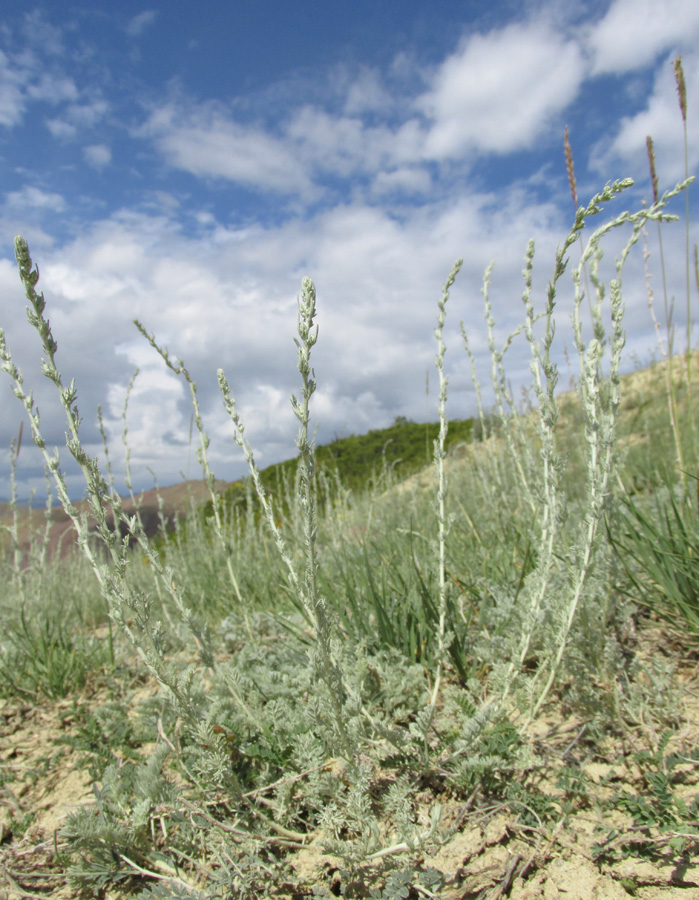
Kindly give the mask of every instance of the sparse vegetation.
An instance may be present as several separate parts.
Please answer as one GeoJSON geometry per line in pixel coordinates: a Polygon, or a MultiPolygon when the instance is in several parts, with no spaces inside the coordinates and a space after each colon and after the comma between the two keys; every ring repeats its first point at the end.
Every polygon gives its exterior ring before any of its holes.
{"type": "MultiPolygon", "coordinates": [[[[0,658],[5,721],[30,719],[49,700],[62,733],[60,753],[87,772],[86,789],[49,840],[30,845],[34,817],[15,792],[14,750],[0,756],[0,784],[9,814],[0,823],[8,889],[20,896],[47,896],[63,879],[75,894],[140,898],[371,897],[534,896],[554,853],[566,849],[565,828],[592,816],[598,832],[575,831],[587,866],[631,895],[640,882],[614,862],[646,858],[682,874],[682,887],[696,888],[687,864],[699,844],[696,737],[680,730],[690,716],[681,709],[678,665],[697,650],[697,519],[690,335],[682,362],[671,356],[647,375],[644,400],[623,404],[623,265],[649,222],[667,223],[666,203],[690,186],[685,179],[650,205],[595,224],[631,182],[611,183],[576,213],[572,229],[559,248],[542,308],[533,297],[534,245],[526,250],[522,326],[497,348],[487,271],[483,287],[496,405],[487,415],[479,399],[478,422],[449,423],[443,329],[461,262],[450,272],[437,305],[438,425],[398,422],[387,432],[315,449],[308,435],[316,381],[310,358],[317,338],[315,285],[303,279],[295,341],[302,388],[291,404],[299,421],[299,459],[259,473],[232,390],[219,370],[223,403],[249,466],[250,478],[223,495],[207,462],[208,443],[188,369],[138,325],[165,365],[188,382],[210,503],[152,539],[81,444],[76,385],[63,382],[37,271],[22,237],[14,245],[31,325],[40,338],[44,374],[53,382],[66,415],[68,450],[84,472],[92,522],[69,499],[59,457],[46,449],[37,408],[0,330],[0,365],[11,379],[64,510],[73,524],[83,558],[47,559],[45,529],[25,559],[18,537],[17,509],[6,527],[0,658]],[[576,392],[560,397],[554,351],[557,292],[568,267],[573,270],[575,347],[579,369],[576,392]],[[506,382],[506,353],[517,338],[529,346],[535,403],[531,411],[518,409],[506,382]],[[599,277],[600,246],[611,229],[625,229],[627,238],[607,292],[599,277]],[[668,618],[682,623],[684,645],[659,660],[657,622],[668,618]],[[633,441],[651,421],[660,447],[676,450],[677,467],[633,441]],[[40,856],[50,873],[43,884],[29,878],[40,856]],[[675,388],[675,365],[684,367],[685,402],[675,388]],[[584,338],[582,308],[590,309],[593,337],[584,338]],[[418,472],[428,436],[432,463],[418,472]],[[493,864],[493,848],[509,847],[493,864]],[[577,265],[568,255],[580,243],[577,265]]],[[[567,132],[565,142],[571,190],[577,195],[567,132]]],[[[31,771],[52,769],[44,753],[31,771]]]]}

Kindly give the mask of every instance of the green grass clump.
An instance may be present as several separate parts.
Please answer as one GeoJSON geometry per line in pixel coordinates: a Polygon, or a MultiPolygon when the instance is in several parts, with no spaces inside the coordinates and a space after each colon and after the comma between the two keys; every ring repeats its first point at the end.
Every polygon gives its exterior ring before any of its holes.
{"type": "Polygon", "coordinates": [[[673,484],[667,484],[654,497],[650,504],[637,502],[631,497],[625,496],[615,532],[610,532],[609,539],[623,561],[627,575],[637,601],[652,610],[677,629],[686,630],[699,637],[699,522],[695,505],[690,496],[679,494],[673,484]]]}

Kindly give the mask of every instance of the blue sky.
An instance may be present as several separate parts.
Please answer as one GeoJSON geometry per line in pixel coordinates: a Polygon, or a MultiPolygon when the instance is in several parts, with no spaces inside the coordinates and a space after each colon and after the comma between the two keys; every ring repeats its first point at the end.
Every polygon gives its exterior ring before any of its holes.
{"type": "MultiPolygon", "coordinates": [[[[689,96],[689,165],[694,171],[699,153],[699,8],[694,0],[601,0],[597,3],[409,1],[170,3],[53,2],[12,8],[0,23],[0,326],[38,401],[47,443],[64,446],[64,423],[51,386],[40,381],[37,338],[28,329],[12,251],[14,234],[24,235],[39,266],[63,376],[76,381],[85,442],[95,455],[101,450],[95,410],[101,403],[117,482],[123,487],[122,408],[129,379],[139,367],[127,418],[135,487],[152,487],[151,467],[163,485],[197,475],[186,386],[170,374],[131,324],[138,317],[196,378],[215,474],[228,480],[246,473],[216,386],[216,368],[225,368],[261,467],[293,455],[296,428],[288,397],[298,389],[295,353],[296,300],[304,274],[317,282],[320,335],[313,359],[319,385],[312,414],[318,442],[390,424],[399,414],[420,421],[435,418],[436,377],[425,395],[426,372],[434,367],[436,299],[456,257],[466,260],[449,305],[446,333],[451,417],[473,414],[475,395],[458,326],[464,319],[484,384],[490,371],[480,292],[484,268],[495,259],[491,293],[499,343],[521,321],[521,271],[528,238],[537,239],[536,286],[540,306],[556,247],[569,229],[574,214],[563,154],[563,129],[569,125],[581,204],[608,181],[631,176],[637,184],[613,212],[651,198],[645,142],[647,133],[655,140],[661,189],[684,175],[683,133],[671,63],[681,52],[689,96]]],[[[640,249],[625,278],[627,365],[659,353],[649,312],[640,249]]],[[[684,231],[678,224],[664,236],[670,291],[678,299],[678,323],[684,330],[684,231]]],[[[5,375],[0,382],[0,447],[8,448],[23,414],[5,375]]],[[[17,474],[21,496],[43,485],[42,463],[25,438],[17,474]]],[[[565,383],[564,347],[570,347],[571,286],[559,296],[557,350],[565,383]]],[[[527,347],[516,343],[507,357],[514,391],[529,383],[527,347]]],[[[649,235],[650,268],[656,290],[661,290],[656,235],[649,235]]],[[[9,495],[9,453],[0,456],[0,498],[9,495]]],[[[72,493],[81,495],[80,477],[67,465],[72,493]]],[[[612,238],[607,250],[610,266],[621,237],[612,238]]]]}

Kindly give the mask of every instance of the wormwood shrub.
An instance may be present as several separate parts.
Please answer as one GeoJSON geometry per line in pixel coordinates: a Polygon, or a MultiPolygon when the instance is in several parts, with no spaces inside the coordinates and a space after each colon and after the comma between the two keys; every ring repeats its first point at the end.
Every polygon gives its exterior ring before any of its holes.
{"type": "MultiPolygon", "coordinates": [[[[360,877],[381,879],[392,865],[409,864],[375,895],[395,896],[412,883],[423,893],[432,876],[417,862],[421,852],[448,836],[440,831],[440,791],[461,796],[497,790],[538,762],[523,739],[569,659],[598,643],[614,611],[603,591],[605,556],[600,551],[602,517],[611,497],[623,329],[621,270],[646,221],[666,219],[663,207],[684,185],[666,194],[648,209],[622,213],[593,231],[573,272],[575,344],[580,364],[579,416],[584,425],[585,486],[569,517],[558,445],[557,369],[552,358],[556,294],[570,248],[590,220],[631,182],[611,184],[577,212],[572,230],[558,251],[543,311],[536,313],[532,298],[533,242],[525,257],[524,324],[498,349],[485,274],[484,293],[496,402],[497,429],[480,409],[479,432],[484,441],[463,481],[449,486],[444,327],[449,296],[461,264],[454,265],[438,303],[436,364],[439,377],[439,431],[434,444],[434,490],[430,525],[415,496],[400,501],[415,513],[404,518],[392,550],[370,543],[377,533],[372,517],[389,512],[388,506],[357,507],[367,538],[344,553],[336,519],[318,510],[316,461],[308,433],[315,376],[309,360],[317,339],[315,286],[304,278],[299,304],[297,347],[302,390],[291,402],[299,424],[299,464],[292,498],[281,512],[263,484],[225,373],[218,374],[223,400],[249,467],[260,515],[236,520],[217,493],[194,384],[182,360],[174,360],[139,323],[139,328],[166,364],[189,385],[200,442],[198,454],[212,497],[208,523],[220,564],[232,609],[216,634],[192,582],[178,577],[176,551],[156,552],[137,515],[127,515],[111,480],[81,446],[75,384],[65,385],[56,365],[56,348],[27,244],[17,237],[16,256],[29,304],[28,319],[42,340],[44,374],[56,385],[67,419],[67,448],[84,472],[92,517],[107,555],[96,552],[86,521],[69,499],[57,450],[51,455],[42,436],[39,415],[0,331],[0,360],[27,412],[34,442],[43,455],[119,633],[126,635],[164,691],[155,717],[147,710],[156,744],[124,764],[102,758],[94,805],[73,812],[62,832],[75,859],[69,874],[73,884],[97,892],[111,883],[150,879],[140,897],[176,896],[198,898],[268,896],[274,884],[294,891],[293,855],[315,840],[344,866],[344,885],[360,877]],[[242,546],[257,547],[263,525],[269,537],[264,552],[276,552],[274,575],[290,602],[287,616],[263,617],[251,605],[242,546]],[[533,418],[519,414],[506,383],[504,356],[519,332],[529,344],[536,406],[533,418]],[[600,243],[610,229],[625,225],[632,227],[609,289],[610,336],[602,341],[605,292],[598,275],[600,243]],[[484,512],[490,508],[512,511],[515,552],[491,565],[488,558],[495,536],[484,512]],[[584,341],[580,315],[583,267],[588,266],[596,292],[593,340],[584,341]],[[417,797],[424,783],[438,785],[426,810],[417,797]],[[179,655],[171,631],[186,645],[179,655]],[[220,652],[221,637],[234,653],[220,652]],[[107,509],[119,527],[110,529],[107,509]],[[608,375],[601,375],[605,349],[608,375]]],[[[110,710],[103,710],[88,727],[94,733],[126,734],[110,710]]]]}
{"type": "MultiPolygon", "coordinates": [[[[691,345],[692,314],[691,309],[692,273],[695,284],[699,289],[699,252],[694,244],[693,274],[691,270],[689,196],[685,191],[685,249],[686,339],[683,355],[675,356],[674,300],[668,296],[661,222],[657,226],[663,304],[665,317],[665,338],[655,312],[655,296],[647,267],[646,276],[649,308],[655,325],[662,361],[658,369],[665,379],[666,419],[669,423],[672,445],[663,447],[661,442],[652,441],[643,479],[635,477],[625,488],[621,512],[609,531],[610,541],[628,577],[627,583],[662,617],[697,637],[699,633],[699,599],[696,567],[699,503],[697,472],[699,445],[694,398],[697,390],[696,354],[691,345]],[[644,491],[652,493],[652,497],[643,496],[644,491]]],[[[688,161],[687,94],[681,56],[677,56],[673,65],[681,115],[683,119],[685,175],[689,174],[688,161]]],[[[658,178],[653,140],[649,134],[646,141],[654,200],[658,199],[658,178]]],[[[645,412],[646,428],[652,429],[659,414],[652,407],[645,412]]],[[[644,233],[646,264],[650,255],[644,233]]]]}

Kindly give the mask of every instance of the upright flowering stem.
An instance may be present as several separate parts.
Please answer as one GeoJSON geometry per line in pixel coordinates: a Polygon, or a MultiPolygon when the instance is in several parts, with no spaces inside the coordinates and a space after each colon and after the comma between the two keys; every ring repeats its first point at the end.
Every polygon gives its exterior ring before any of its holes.
{"type": "MultiPolygon", "coordinates": [[[[692,450],[694,453],[694,420],[691,371],[691,300],[690,277],[690,214],[689,193],[688,186],[685,190],[686,281],[686,354],[688,423],[692,450]]],[[[678,95],[679,104],[683,122],[684,143],[685,182],[689,177],[688,154],[687,108],[687,92],[681,54],[674,60],[674,71],[678,95]]],[[[683,474],[683,480],[687,477],[683,474]]]]}
{"type": "Polygon", "coordinates": [[[303,523],[306,548],[306,568],[304,582],[307,606],[313,618],[319,640],[323,643],[327,641],[328,631],[325,602],[318,592],[317,577],[317,516],[315,492],[315,458],[308,434],[310,415],[309,404],[317,385],[310,363],[310,351],[317,341],[318,329],[314,324],[316,305],[315,287],[309,278],[304,278],[302,284],[302,294],[298,301],[298,338],[294,338],[298,351],[298,367],[303,383],[301,403],[293,394],[291,400],[293,410],[300,424],[296,444],[300,454],[301,474],[301,501],[303,512],[303,523]]]}
{"type": "Polygon", "coordinates": [[[335,716],[336,733],[345,754],[350,760],[354,755],[353,743],[346,728],[344,705],[347,699],[347,693],[340,670],[333,657],[331,646],[331,630],[327,615],[326,599],[319,592],[317,577],[318,564],[317,555],[317,519],[315,477],[315,458],[308,432],[310,417],[310,400],[317,387],[314,372],[310,364],[310,353],[318,338],[318,328],[314,323],[316,312],[316,293],[313,281],[306,276],[302,281],[302,294],[298,301],[298,338],[294,338],[298,351],[298,370],[301,374],[303,387],[300,402],[294,394],[291,399],[293,410],[300,424],[296,443],[300,453],[301,503],[306,551],[306,563],[303,593],[304,603],[314,623],[319,652],[317,662],[322,677],[328,688],[335,716]]]}
{"type": "Polygon", "coordinates": [[[311,349],[317,341],[318,330],[314,323],[316,312],[316,298],[315,287],[310,277],[302,280],[302,294],[298,301],[298,338],[294,338],[298,351],[298,369],[302,377],[302,392],[300,402],[294,394],[291,399],[293,411],[300,423],[300,427],[296,443],[300,453],[300,493],[306,553],[305,577],[300,578],[284,538],[275,520],[272,504],[263,487],[250,444],[244,436],[244,426],[229,385],[222,370],[218,369],[218,379],[225,405],[235,427],[234,439],[243,450],[268,526],[274,537],[279,553],[287,568],[291,585],[314,627],[317,646],[312,655],[315,668],[328,690],[332,707],[334,733],[333,739],[350,762],[356,755],[356,741],[351,738],[347,725],[349,711],[346,707],[348,695],[341,672],[333,656],[331,644],[331,629],[327,614],[326,601],[319,591],[317,577],[317,517],[315,487],[315,462],[313,449],[308,436],[311,398],[316,389],[315,375],[310,364],[311,349]]]}
{"type": "Polygon", "coordinates": [[[446,622],[447,600],[446,565],[446,541],[449,529],[449,524],[446,509],[447,482],[444,463],[446,456],[445,446],[448,429],[446,409],[448,379],[444,372],[444,360],[446,349],[443,338],[443,330],[446,314],[446,305],[449,295],[449,290],[453,285],[463,263],[461,258],[454,265],[444,286],[442,296],[438,303],[438,326],[435,331],[438,347],[435,363],[438,372],[440,389],[438,407],[440,425],[439,434],[434,446],[434,458],[438,476],[437,510],[438,530],[439,607],[438,660],[437,673],[431,699],[433,709],[437,700],[446,650],[446,622]]]}
{"type": "MultiPolygon", "coordinates": [[[[667,349],[663,347],[662,339],[653,308],[653,294],[650,284],[649,276],[647,276],[648,285],[649,303],[651,314],[656,324],[661,353],[663,356],[667,355],[667,364],[665,368],[666,388],[670,423],[675,442],[678,468],[684,489],[688,488],[678,416],[678,410],[674,374],[674,328],[672,324],[672,312],[668,302],[668,296],[661,221],[657,220],[657,224],[661,273],[662,278],[667,342],[667,349]]],[[[659,200],[658,179],[653,139],[647,134],[646,145],[649,163],[654,206],[658,204],[659,200]]],[[[648,258],[649,254],[644,254],[644,259],[648,258]]]]}
{"type": "MultiPolygon", "coordinates": [[[[577,184],[574,169],[574,162],[571,144],[569,137],[569,129],[567,124],[564,130],[564,151],[569,184],[574,205],[574,211],[576,215],[579,207],[578,202],[577,184]]],[[[584,271],[585,279],[586,291],[592,326],[594,333],[595,325],[595,317],[592,304],[591,292],[586,270],[584,271]]],[[[579,234],[579,239],[581,254],[582,255],[584,249],[583,245],[582,234],[579,234]]]]}

